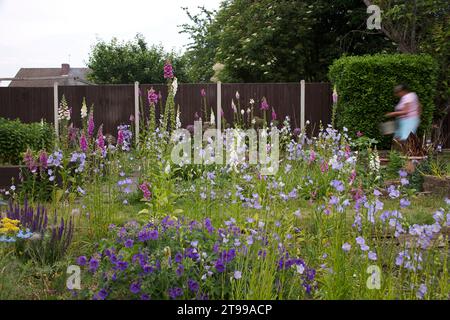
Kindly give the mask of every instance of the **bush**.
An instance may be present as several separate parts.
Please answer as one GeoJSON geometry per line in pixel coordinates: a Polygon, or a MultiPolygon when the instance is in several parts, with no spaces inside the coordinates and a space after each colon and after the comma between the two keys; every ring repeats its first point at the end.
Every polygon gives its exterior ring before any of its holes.
{"type": "Polygon", "coordinates": [[[22,158],[22,154],[29,148],[34,151],[38,151],[42,149],[48,150],[53,146],[54,140],[54,133],[52,125],[48,124],[44,122],[27,124],[22,123],[18,120],[9,120],[0,118],[0,163],[16,165],[20,163],[22,158]]]}
{"type": "Polygon", "coordinates": [[[386,121],[385,114],[393,110],[398,101],[393,92],[394,86],[403,83],[407,84],[411,90],[418,94],[423,110],[419,136],[431,128],[434,106],[434,100],[436,92],[437,65],[434,59],[427,55],[417,55],[395,54],[389,55],[380,54],[369,56],[358,56],[344,57],[336,60],[330,68],[329,77],[336,86],[339,96],[336,112],[336,128],[348,127],[352,135],[356,135],[356,132],[360,131],[374,139],[380,141],[379,148],[390,148],[391,137],[382,135],[379,130],[379,123],[386,121]]]}

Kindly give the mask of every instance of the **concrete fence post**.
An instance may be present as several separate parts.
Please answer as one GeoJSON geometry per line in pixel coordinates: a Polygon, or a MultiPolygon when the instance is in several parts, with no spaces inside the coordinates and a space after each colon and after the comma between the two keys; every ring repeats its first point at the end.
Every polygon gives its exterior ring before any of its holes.
{"type": "Polygon", "coordinates": [[[139,103],[139,82],[136,81],[134,84],[134,96],[135,98],[134,103],[135,111],[134,109],[135,127],[135,137],[136,145],[140,144],[139,143],[140,127],[139,129],[140,124],[140,120],[139,103]]]}
{"type": "Polygon", "coordinates": [[[59,137],[59,121],[58,112],[59,106],[58,87],[58,83],[56,82],[54,82],[54,126],[56,137],[60,138],[59,137]]]}
{"type": "Polygon", "coordinates": [[[306,103],[305,94],[305,80],[301,80],[301,102],[300,119],[301,117],[300,123],[301,127],[300,127],[302,131],[305,130],[305,101],[306,103]]]}
{"type": "MultiPolygon", "coordinates": [[[[217,83],[217,108],[216,112],[217,124],[217,128],[220,134],[221,131],[222,119],[222,84],[219,80],[217,83]]],[[[208,121],[207,119],[204,121],[208,121]]]]}

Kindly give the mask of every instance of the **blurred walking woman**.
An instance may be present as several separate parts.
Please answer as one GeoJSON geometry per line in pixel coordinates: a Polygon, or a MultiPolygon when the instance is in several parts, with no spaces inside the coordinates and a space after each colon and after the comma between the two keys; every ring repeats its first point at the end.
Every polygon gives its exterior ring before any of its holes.
{"type": "Polygon", "coordinates": [[[397,121],[396,130],[394,138],[399,141],[406,141],[411,133],[415,134],[416,133],[420,123],[421,107],[417,94],[409,91],[408,87],[405,85],[397,85],[394,90],[395,95],[400,98],[400,102],[396,107],[394,112],[389,113],[385,116],[390,117],[397,117],[397,121]]]}

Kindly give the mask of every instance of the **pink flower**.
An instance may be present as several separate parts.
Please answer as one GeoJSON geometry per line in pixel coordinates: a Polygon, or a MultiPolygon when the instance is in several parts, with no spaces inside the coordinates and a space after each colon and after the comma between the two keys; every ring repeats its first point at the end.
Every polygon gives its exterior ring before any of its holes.
{"type": "Polygon", "coordinates": [[[156,105],[158,102],[158,96],[153,88],[153,86],[148,92],[148,100],[150,105],[156,105]]]}
{"type": "Polygon", "coordinates": [[[39,157],[39,162],[42,168],[46,169],[48,165],[48,157],[46,152],[45,151],[41,151],[39,157]]]}
{"type": "Polygon", "coordinates": [[[24,156],[23,160],[25,164],[32,173],[36,172],[36,164],[31,151],[32,150],[28,149],[27,150],[24,156]]]}
{"type": "Polygon", "coordinates": [[[270,107],[268,103],[266,98],[264,96],[261,103],[261,105],[260,109],[263,110],[269,110],[270,107]]]}
{"type": "Polygon", "coordinates": [[[147,182],[142,183],[139,187],[140,189],[143,193],[144,197],[146,200],[150,200],[151,198],[151,193],[149,189],[150,186],[149,185],[147,182]]]}
{"type": "Polygon", "coordinates": [[[333,99],[333,104],[336,104],[338,101],[338,94],[336,88],[334,88],[332,97],[333,99]]]}
{"type": "Polygon", "coordinates": [[[88,144],[85,134],[83,133],[80,139],[80,147],[83,152],[86,152],[88,147],[88,144]]]}
{"type": "Polygon", "coordinates": [[[311,150],[310,157],[310,162],[314,162],[316,158],[316,154],[315,154],[314,150],[311,150]]]}
{"type": "Polygon", "coordinates": [[[117,145],[123,145],[124,141],[124,135],[122,130],[119,130],[118,132],[117,145]]]}
{"type": "Polygon", "coordinates": [[[130,123],[131,122],[134,122],[135,118],[133,114],[131,114],[129,118],[130,123]]]}
{"type": "Polygon", "coordinates": [[[164,67],[164,78],[167,79],[173,79],[174,77],[172,64],[168,61],[167,61],[164,67]]]}
{"type": "Polygon", "coordinates": [[[364,134],[362,132],[358,131],[357,133],[357,137],[362,137],[364,134]]]}
{"type": "Polygon", "coordinates": [[[277,120],[277,115],[274,109],[272,107],[272,118],[273,122],[275,120],[277,120]]]}
{"type": "Polygon", "coordinates": [[[94,120],[92,112],[89,117],[88,126],[88,135],[91,137],[93,137],[95,128],[94,120]]]}
{"type": "Polygon", "coordinates": [[[101,149],[103,150],[105,147],[105,142],[104,137],[102,131],[102,127],[101,125],[98,131],[97,140],[97,146],[101,149]]]}
{"type": "Polygon", "coordinates": [[[201,89],[201,96],[204,97],[206,96],[206,90],[205,89],[201,89]]]}

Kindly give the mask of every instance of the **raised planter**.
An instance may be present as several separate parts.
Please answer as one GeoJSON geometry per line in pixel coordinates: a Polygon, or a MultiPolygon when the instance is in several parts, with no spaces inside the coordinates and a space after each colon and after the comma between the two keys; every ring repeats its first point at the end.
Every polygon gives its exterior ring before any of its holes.
{"type": "Polygon", "coordinates": [[[438,194],[443,195],[450,196],[450,176],[440,177],[428,175],[424,175],[423,189],[425,192],[429,192],[433,194],[438,194]]]}
{"type": "Polygon", "coordinates": [[[0,189],[2,189],[7,188],[11,186],[12,179],[14,178],[15,183],[19,183],[19,178],[20,170],[22,166],[0,166],[0,189]]]}

